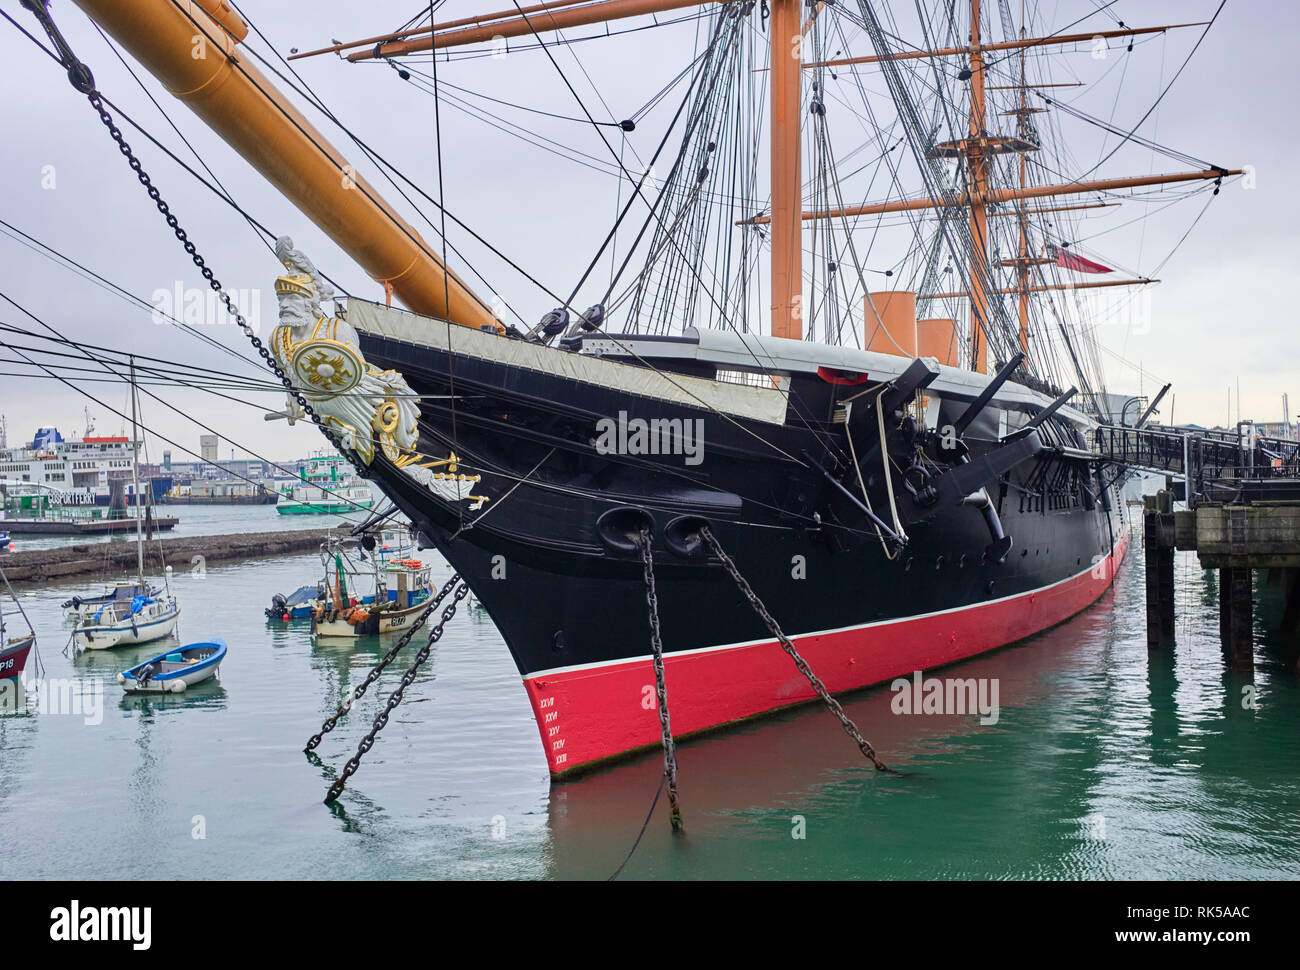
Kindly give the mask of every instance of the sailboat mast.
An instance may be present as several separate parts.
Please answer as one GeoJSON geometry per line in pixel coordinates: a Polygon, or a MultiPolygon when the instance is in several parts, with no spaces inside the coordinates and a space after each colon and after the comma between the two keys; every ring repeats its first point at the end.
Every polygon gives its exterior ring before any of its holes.
{"type": "MultiPolygon", "coordinates": [[[[1027,355],[1029,351],[1028,306],[1029,302],[1029,282],[1027,205],[1022,199],[1018,207],[1019,241],[1017,272],[1020,348],[1027,355]]],[[[1018,136],[1024,136],[1028,118],[1026,60],[1025,48],[1020,50],[1020,111],[1018,117],[1018,136]]],[[[1019,186],[1022,191],[1026,188],[1027,155],[1022,150],[1019,154],[1019,186]]],[[[1021,41],[1028,35],[1024,24],[1025,6],[1022,0],[1022,16],[1021,41]]]]}
{"type": "Polygon", "coordinates": [[[137,409],[136,382],[134,357],[130,356],[130,392],[131,400],[133,485],[137,528],[137,576],[141,594],[145,592],[143,573],[143,543],[138,460],[139,448],[137,436],[137,409]]]}
{"type": "Polygon", "coordinates": [[[983,373],[987,372],[987,329],[990,318],[986,282],[989,272],[987,257],[987,206],[984,198],[988,187],[988,165],[983,143],[986,127],[984,64],[980,48],[980,0],[971,0],[971,25],[969,67],[971,73],[969,139],[966,147],[969,166],[971,200],[970,211],[971,253],[969,274],[971,299],[970,342],[971,369],[983,373]]]}
{"type": "Polygon", "coordinates": [[[773,336],[800,339],[802,335],[802,198],[800,176],[800,112],[801,108],[802,38],[799,0],[771,0],[770,51],[771,71],[770,128],[771,210],[771,332],[773,336]]]}

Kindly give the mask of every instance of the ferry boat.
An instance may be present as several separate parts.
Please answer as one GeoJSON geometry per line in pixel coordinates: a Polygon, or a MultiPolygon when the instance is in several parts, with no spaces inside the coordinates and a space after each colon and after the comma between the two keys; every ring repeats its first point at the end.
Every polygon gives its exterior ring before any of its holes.
{"type": "Polygon", "coordinates": [[[300,468],[301,481],[284,488],[277,504],[277,511],[283,515],[309,515],[342,514],[371,509],[374,503],[374,496],[368,484],[350,471],[339,472],[341,467],[347,467],[344,459],[332,456],[310,458],[308,463],[300,468]]]}
{"type": "MultiPolygon", "coordinates": [[[[111,500],[110,480],[122,479],[127,505],[137,504],[135,486],[132,481],[134,452],[127,435],[95,435],[89,424],[83,437],[65,439],[56,426],[39,428],[30,443],[20,447],[0,449],[0,481],[11,494],[12,511],[24,514],[38,514],[47,507],[108,506],[111,500]]],[[[172,486],[172,480],[157,466],[143,466],[141,472],[140,503],[160,502],[172,486]]]]}

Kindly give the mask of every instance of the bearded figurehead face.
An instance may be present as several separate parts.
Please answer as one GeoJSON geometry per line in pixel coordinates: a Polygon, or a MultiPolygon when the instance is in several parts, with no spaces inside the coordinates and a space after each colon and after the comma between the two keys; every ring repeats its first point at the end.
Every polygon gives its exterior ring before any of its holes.
{"type": "Polygon", "coordinates": [[[293,328],[314,323],[317,315],[317,296],[312,279],[306,273],[277,277],[275,288],[279,309],[279,321],[281,325],[293,328]]]}

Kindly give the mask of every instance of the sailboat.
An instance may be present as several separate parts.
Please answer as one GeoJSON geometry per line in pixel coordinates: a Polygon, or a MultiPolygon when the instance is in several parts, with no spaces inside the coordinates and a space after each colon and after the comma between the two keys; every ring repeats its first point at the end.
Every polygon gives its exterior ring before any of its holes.
{"type": "MultiPolygon", "coordinates": [[[[673,733],[686,736],[816,699],[781,647],[778,625],[831,693],[845,692],[970,657],[1035,634],[1089,607],[1112,585],[1130,534],[1116,478],[1093,447],[1092,431],[1113,418],[1087,329],[1063,313],[1059,300],[1076,288],[1148,285],[1147,278],[1079,283],[1074,274],[1108,271],[1056,227],[1132,188],[1179,184],[1214,189],[1239,172],[1201,161],[1177,173],[1097,178],[1051,147],[1047,111],[1079,114],[1038,71],[1065,44],[1132,44],[1180,25],[1086,31],[1015,21],[1007,0],[997,3],[1003,39],[991,39],[992,6],[917,4],[917,36],[897,37],[889,3],[779,0],[559,0],[426,24],[303,53],[389,63],[396,83],[422,82],[439,97],[438,56],[518,44],[549,54],[566,30],[682,10],[698,27],[694,49],[664,48],[676,110],[644,175],[622,165],[616,225],[635,244],[594,254],[614,264],[615,285],[590,280],[516,325],[445,265],[446,246],[428,243],[259,67],[246,17],[222,0],[76,0],[77,4],[385,287],[382,301],[349,296],[341,312],[334,287],[289,237],[278,240],[280,322],[269,344],[278,365],[330,436],[465,579],[498,626],[523,680],[553,777],[563,777],[659,743],[645,577],[653,575],[673,733]],[[845,193],[842,76],[861,86],[865,74],[893,110],[881,120],[878,100],[847,123],[869,130],[866,150],[890,161],[891,199],[857,202],[845,193]],[[899,255],[875,256],[873,233],[888,220],[910,236],[899,255]],[[841,49],[847,24],[861,49],[841,49]]],[[[648,121],[600,122],[589,120],[629,132],[648,121]]]]}
{"type": "MultiPolygon", "coordinates": [[[[165,577],[163,591],[145,582],[143,552],[144,547],[143,524],[144,508],[137,506],[136,515],[137,572],[134,584],[116,584],[96,603],[68,601],[78,621],[73,632],[74,643],[81,649],[105,649],[149,643],[172,635],[176,628],[180,610],[175,597],[171,594],[165,577]]],[[[130,368],[130,387],[132,415],[132,458],[134,493],[140,496],[137,427],[137,402],[134,361],[130,368]]]]}

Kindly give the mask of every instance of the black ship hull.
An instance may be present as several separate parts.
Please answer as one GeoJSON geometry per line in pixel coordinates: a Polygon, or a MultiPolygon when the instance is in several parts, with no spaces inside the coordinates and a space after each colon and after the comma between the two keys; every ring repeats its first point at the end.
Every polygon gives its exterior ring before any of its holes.
{"type": "Polygon", "coordinates": [[[934,450],[943,423],[969,406],[978,388],[915,395],[907,405],[933,414],[934,432],[907,428],[906,405],[890,413],[883,453],[895,451],[897,418],[912,450],[937,454],[928,481],[988,458],[982,489],[991,511],[979,508],[979,498],[923,504],[927,472],[885,467],[876,417],[841,419],[846,398],[864,405],[899,380],[821,367],[813,373],[782,371],[785,420],[757,420],[699,401],[668,400],[637,385],[637,371],[692,391],[701,375],[698,363],[656,359],[654,367],[621,365],[628,379],[596,382],[565,370],[579,354],[528,346],[525,362],[487,358],[449,336],[445,346],[362,330],[362,350],[373,365],[399,370],[421,399],[419,454],[437,480],[433,488],[378,452],[369,470],[385,492],[464,578],[495,620],[523,677],[553,775],[559,776],[658,742],[643,566],[632,537],[642,526],[650,531],[674,732],[680,737],[805,701],[815,696],[728,574],[698,539],[703,522],[831,691],[856,689],[995,649],[1062,621],[1090,604],[1109,586],[1127,545],[1117,488],[1101,480],[1069,422],[1059,420],[1055,443],[1027,449],[1005,446],[1006,428],[1043,409],[1043,401],[992,402],[964,436],[961,461],[945,464],[934,450]],[[636,437],[639,419],[662,430],[698,422],[701,440],[655,455],[636,437]],[[892,545],[888,533],[905,523],[906,544],[892,545]]]}

